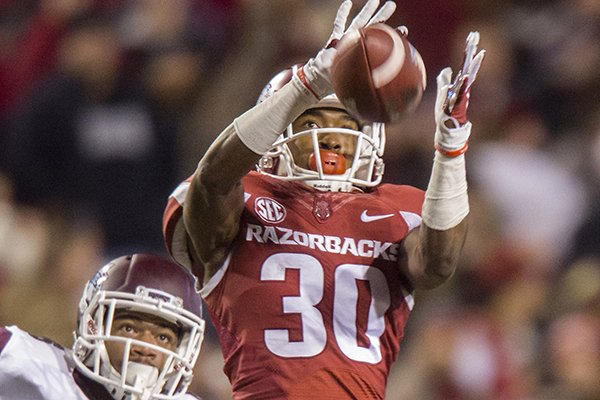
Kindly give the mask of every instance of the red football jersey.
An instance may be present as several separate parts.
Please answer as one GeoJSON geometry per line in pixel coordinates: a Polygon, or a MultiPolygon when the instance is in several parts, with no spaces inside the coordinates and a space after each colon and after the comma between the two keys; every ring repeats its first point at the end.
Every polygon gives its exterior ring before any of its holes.
{"type": "MultiPolygon", "coordinates": [[[[302,183],[285,181],[252,172],[243,179],[245,207],[240,220],[239,231],[225,264],[203,287],[201,292],[218,333],[225,361],[225,371],[231,382],[235,399],[379,399],[384,397],[388,373],[398,354],[405,324],[413,305],[412,289],[398,267],[398,260],[403,257],[400,243],[412,229],[420,225],[424,192],[413,187],[384,184],[368,192],[339,193],[318,191],[302,183]]],[[[165,237],[171,254],[181,263],[201,274],[191,263],[187,251],[181,209],[189,183],[183,182],[170,197],[164,220],[165,237]]]]}

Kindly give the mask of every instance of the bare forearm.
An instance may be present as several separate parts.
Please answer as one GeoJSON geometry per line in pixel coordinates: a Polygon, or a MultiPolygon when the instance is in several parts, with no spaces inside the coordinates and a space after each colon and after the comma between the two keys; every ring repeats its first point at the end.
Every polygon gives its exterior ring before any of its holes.
{"type": "Polygon", "coordinates": [[[422,286],[425,288],[433,288],[438,286],[447,281],[454,273],[458,265],[462,249],[466,238],[467,228],[467,222],[464,220],[454,227],[446,230],[436,230],[423,225],[419,231],[419,249],[423,267],[423,275],[422,286]]]}
{"type": "Polygon", "coordinates": [[[254,169],[261,156],[267,152],[279,136],[306,106],[316,101],[311,94],[292,81],[270,97],[237,118],[221,133],[202,158],[194,175],[185,201],[183,218],[196,261],[205,266],[205,276],[210,276],[224,259],[231,243],[237,234],[239,220],[244,204],[242,179],[250,170],[254,169]]]}
{"type": "Polygon", "coordinates": [[[250,170],[254,168],[260,156],[249,149],[241,141],[236,134],[233,124],[227,127],[210,147],[200,161],[192,182],[198,192],[202,192],[202,195],[212,198],[216,195],[225,195],[233,189],[250,170]]]}
{"type": "Polygon", "coordinates": [[[447,157],[436,152],[431,177],[425,195],[422,213],[422,223],[418,231],[412,232],[406,239],[404,244],[408,255],[408,261],[404,268],[407,275],[415,288],[431,289],[440,285],[450,278],[456,269],[461,251],[466,237],[466,224],[465,219],[469,211],[465,163],[464,154],[457,157],[447,157]]]}
{"type": "Polygon", "coordinates": [[[218,269],[226,258],[230,245],[238,232],[238,221],[243,209],[243,189],[241,183],[234,184],[227,192],[219,193],[202,182],[201,175],[197,174],[192,181],[183,209],[183,219],[188,237],[188,244],[193,260],[204,268],[204,280],[209,279],[218,269]]]}
{"type": "Polygon", "coordinates": [[[255,164],[259,156],[254,153],[245,146],[236,135],[232,125],[225,129],[211,146],[201,160],[193,176],[183,209],[183,219],[189,239],[189,243],[194,260],[203,266],[205,279],[210,278],[222,263],[226,256],[231,242],[235,237],[238,227],[237,223],[243,208],[243,189],[241,183],[242,178],[255,164]]]}
{"type": "Polygon", "coordinates": [[[403,243],[407,257],[401,260],[399,267],[403,273],[410,281],[414,289],[432,289],[446,282],[456,271],[466,236],[467,224],[464,220],[456,226],[445,230],[437,230],[424,225],[410,233],[403,243]]]}

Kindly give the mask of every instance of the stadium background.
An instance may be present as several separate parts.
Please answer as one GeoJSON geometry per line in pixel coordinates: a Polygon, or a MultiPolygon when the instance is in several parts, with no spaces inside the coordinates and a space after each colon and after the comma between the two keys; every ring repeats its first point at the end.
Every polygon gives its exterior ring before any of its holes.
{"type": "MultiPolygon", "coordinates": [[[[0,0],[0,325],[15,325],[70,346],[82,284],[103,261],[128,252],[147,251],[165,254],[160,228],[163,203],[176,184],[192,173],[205,148],[232,119],[253,105],[265,82],[281,68],[314,55],[328,37],[338,0],[0,0]]],[[[425,98],[412,118],[388,129],[385,181],[426,187],[432,158],[435,76],[446,64],[458,68],[467,31],[478,30],[487,55],[472,94],[470,114],[474,129],[467,158],[471,199],[470,232],[459,272],[450,282],[431,292],[419,294],[398,361],[389,380],[388,399],[600,400],[600,212],[597,207],[600,191],[600,4],[597,0],[455,0],[397,1],[398,9],[390,24],[409,27],[409,38],[423,56],[429,76],[425,98]]],[[[228,384],[221,371],[222,359],[213,329],[209,327],[193,387],[208,400],[230,399],[228,384]]]]}

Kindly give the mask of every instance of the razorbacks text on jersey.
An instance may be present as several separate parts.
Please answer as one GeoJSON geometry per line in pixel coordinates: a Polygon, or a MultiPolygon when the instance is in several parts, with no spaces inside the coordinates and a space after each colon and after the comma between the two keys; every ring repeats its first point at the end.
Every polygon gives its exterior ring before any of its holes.
{"type": "MultiPolygon", "coordinates": [[[[242,181],[245,193],[245,207],[239,223],[239,231],[224,265],[203,287],[201,292],[218,333],[225,361],[225,372],[231,381],[234,399],[345,399],[384,399],[387,373],[397,357],[406,321],[413,306],[412,288],[397,266],[405,256],[400,243],[410,231],[420,225],[424,192],[411,186],[382,185],[368,192],[339,193],[319,191],[301,183],[287,182],[251,171],[242,181]]],[[[182,206],[190,183],[184,181],[171,196],[164,215],[163,227],[168,249],[176,260],[201,276],[202,270],[192,264],[186,247],[185,230],[182,220],[182,206]]]]}
{"type": "MultiPolygon", "coordinates": [[[[80,374],[71,361],[70,349],[66,349],[48,339],[34,336],[15,326],[0,327],[0,400],[115,400],[104,386],[80,374]]],[[[199,398],[187,393],[181,399],[197,399],[199,398]]]]}

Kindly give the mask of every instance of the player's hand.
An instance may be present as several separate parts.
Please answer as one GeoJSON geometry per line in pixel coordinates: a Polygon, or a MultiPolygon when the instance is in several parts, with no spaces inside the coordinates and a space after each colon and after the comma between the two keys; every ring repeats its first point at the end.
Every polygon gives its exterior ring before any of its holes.
{"type": "Polygon", "coordinates": [[[482,61],[485,55],[485,50],[481,50],[476,54],[479,41],[479,32],[470,32],[467,38],[463,66],[452,80],[452,69],[448,67],[442,70],[437,78],[437,95],[435,107],[435,120],[436,124],[435,143],[436,150],[447,156],[454,157],[466,152],[471,129],[471,125],[467,117],[471,87],[475,80],[482,61]]]}
{"type": "Polygon", "coordinates": [[[330,75],[331,68],[336,52],[336,46],[343,36],[352,34],[364,27],[375,23],[387,21],[395,10],[396,4],[392,1],[388,1],[376,12],[380,2],[379,0],[369,0],[346,29],[347,18],[352,7],[352,0],[344,0],[338,10],[335,19],[332,33],[328,40],[326,45],[315,57],[310,59],[304,66],[297,71],[297,76],[305,87],[313,93],[318,100],[334,92],[333,91],[330,75]]]}

